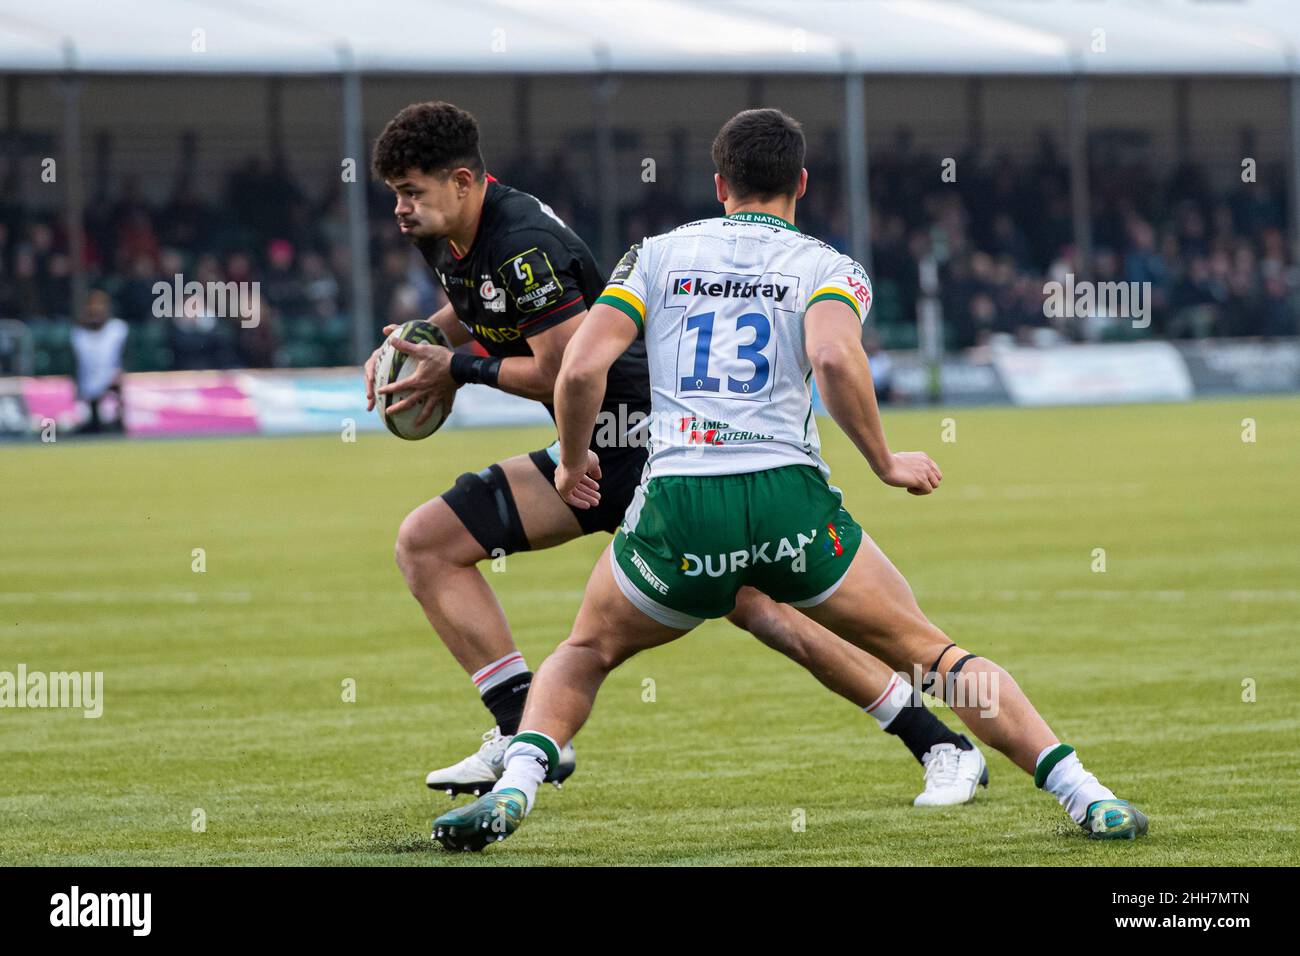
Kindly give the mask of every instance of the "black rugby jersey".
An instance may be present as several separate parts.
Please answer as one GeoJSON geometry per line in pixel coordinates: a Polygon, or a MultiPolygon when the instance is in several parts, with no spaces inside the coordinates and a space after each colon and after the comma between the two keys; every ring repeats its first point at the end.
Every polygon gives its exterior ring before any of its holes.
{"type": "MultiPolygon", "coordinates": [[[[586,244],[545,205],[533,196],[489,178],[477,234],[467,254],[457,257],[446,238],[416,240],[416,245],[437,276],[461,324],[491,356],[502,357],[533,355],[526,339],[587,310],[602,292],[606,281],[586,244]]],[[[649,384],[644,341],[638,338],[610,368],[603,407],[622,405],[649,411],[649,384]]]]}

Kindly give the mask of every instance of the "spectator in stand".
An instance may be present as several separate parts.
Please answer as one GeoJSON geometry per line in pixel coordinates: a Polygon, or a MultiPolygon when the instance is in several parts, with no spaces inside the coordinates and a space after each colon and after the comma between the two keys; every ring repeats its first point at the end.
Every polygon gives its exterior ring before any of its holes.
{"type": "Polygon", "coordinates": [[[209,309],[202,295],[193,295],[186,298],[178,315],[172,316],[169,331],[169,341],[172,351],[174,368],[179,370],[226,369],[239,365],[235,344],[236,332],[240,327],[237,319],[224,319],[217,316],[209,309]]]}
{"type": "Polygon", "coordinates": [[[162,276],[150,256],[141,254],[131,261],[129,274],[121,284],[118,296],[122,313],[128,321],[133,323],[147,321],[154,316],[153,306],[156,296],[154,290],[155,284],[160,281],[166,282],[170,287],[173,281],[171,276],[162,276]]]}
{"type": "Polygon", "coordinates": [[[305,252],[301,259],[303,293],[311,314],[323,318],[333,317],[339,313],[340,288],[337,280],[328,269],[325,259],[319,252],[305,252]]]}
{"type": "Polygon", "coordinates": [[[112,315],[111,301],[106,291],[96,290],[88,294],[84,314],[71,333],[71,344],[75,359],[77,399],[87,406],[87,418],[78,429],[79,434],[123,430],[121,381],[124,349],[128,335],[127,323],[112,315]]]}
{"type": "Polygon", "coordinates": [[[282,313],[268,298],[263,290],[259,295],[252,313],[253,318],[245,319],[238,315],[223,319],[233,330],[239,365],[250,368],[268,368],[275,367],[278,341],[276,335],[277,319],[282,313]]]}
{"type": "MultiPolygon", "coordinates": [[[[1043,134],[1029,157],[975,149],[959,151],[955,183],[938,177],[940,156],[927,154],[911,130],[900,127],[871,155],[871,251],[882,337],[914,338],[921,261],[937,262],[948,347],[978,347],[997,334],[1025,343],[1132,335],[1123,323],[1046,318],[1043,285],[1072,273],[1077,278],[1152,283],[1152,326],[1141,335],[1271,337],[1297,334],[1297,265],[1286,240],[1288,203],[1262,168],[1259,183],[1231,182],[1220,190],[1196,164],[1178,165],[1162,175],[1127,150],[1100,150],[1092,166],[1093,275],[1080,275],[1073,243],[1068,169],[1051,135],[1043,134]]],[[[91,283],[109,292],[126,322],[165,324],[178,342],[177,367],[224,367],[239,361],[257,365],[296,352],[276,349],[272,324],[251,337],[223,318],[222,331],[202,330],[204,317],[154,318],[154,284],[178,273],[201,282],[261,282],[265,317],[346,316],[350,308],[351,278],[343,185],[334,171],[311,198],[302,194],[282,159],[252,159],[236,165],[220,198],[199,195],[193,154],[186,154],[164,206],[151,203],[131,175],[115,191],[90,197],[86,220],[86,262],[91,283]],[[212,353],[197,346],[211,339],[212,353]]],[[[34,212],[16,204],[0,206],[0,316],[71,321],[71,264],[64,227],[56,211],[34,212]]],[[[373,215],[370,241],[375,326],[393,316],[427,317],[441,298],[413,251],[381,225],[391,212],[391,198],[373,183],[363,187],[373,215]]],[[[499,171],[507,182],[537,194],[594,246],[599,235],[598,208],[587,176],[570,149],[520,153],[499,171]]],[[[657,183],[621,196],[619,247],[717,210],[708,196],[690,194],[662,158],[657,183]]],[[[838,152],[827,148],[798,223],[807,234],[843,246],[848,227],[838,152]]],[[[693,161],[683,132],[669,154],[693,161]]]]}
{"type": "Polygon", "coordinates": [[[268,302],[282,314],[296,316],[308,314],[310,307],[303,284],[297,272],[293,245],[287,239],[275,239],[267,246],[267,267],[261,282],[261,289],[268,302]]]}

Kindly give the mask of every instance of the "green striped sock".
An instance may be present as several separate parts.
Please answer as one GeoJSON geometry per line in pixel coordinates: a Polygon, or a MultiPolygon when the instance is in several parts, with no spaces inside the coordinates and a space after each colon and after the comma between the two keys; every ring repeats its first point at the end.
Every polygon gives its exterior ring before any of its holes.
{"type": "Polygon", "coordinates": [[[1058,764],[1076,750],[1071,746],[1063,743],[1058,745],[1041,757],[1036,766],[1034,777],[1035,786],[1040,789],[1044,789],[1049,775],[1058,764]]]}
{"type": "Polygon", "coordinates": [[[559,764],[559,748],[556,742],[548,736],[539,732],[525,731],[515,735],[512,741],[512,745],[519,744],[530,744],[543,752],[548,761],[548,769],[553,769],[559,764]]]}

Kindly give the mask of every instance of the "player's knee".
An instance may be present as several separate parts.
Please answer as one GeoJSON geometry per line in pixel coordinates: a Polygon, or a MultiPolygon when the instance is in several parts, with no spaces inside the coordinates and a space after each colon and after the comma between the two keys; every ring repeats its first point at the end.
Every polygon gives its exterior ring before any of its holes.
{"type": "Polygon", "coordinates": [[[444,522],[440,522],[430,505],[424,505],[407,515],[399,527],[395,543],[395,559],[400,569],[408,576],[418,568],[434,564],[446,563],[450,550],[448,546],[450,536],[444,522]]]}
{"type": "Polygon", "coordinates": [[[560,646],[571,653],[578,654],[587,661],[588,665],[603,673],[609,673],[633,655],[608,636],[600,634],[583,634],[573,633],[560,646]]]}
{"type": "Polygon", "coordinates": [[[394,546],[394,556],[396,563],[403,574],[409,578],[415,567],[418,563],[421,550],[421,541],[412,514],[405,519],[399,529],[394,546]]]}

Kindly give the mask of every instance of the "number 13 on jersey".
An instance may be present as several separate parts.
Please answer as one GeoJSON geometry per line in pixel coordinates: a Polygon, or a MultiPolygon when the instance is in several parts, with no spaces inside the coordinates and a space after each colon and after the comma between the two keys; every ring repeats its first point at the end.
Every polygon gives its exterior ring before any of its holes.
{"type": "Polygon", "coordinates": [[[764,401],[769,400],[776,346],[771,319],[766,313],[753,310],[752,302],[747,312],[740,309],[699,312],[684,318],[678,350],[678,395],[706,394],[712,397],[764,401]]]}

